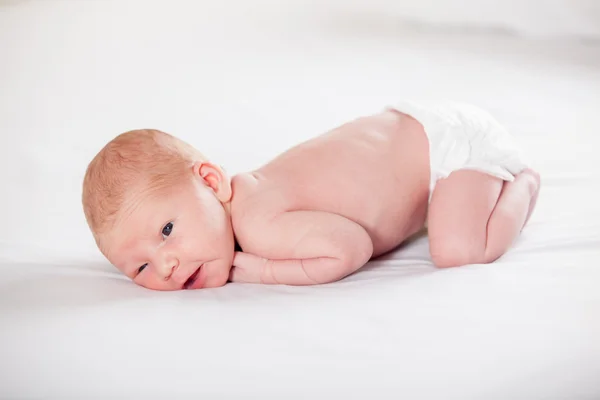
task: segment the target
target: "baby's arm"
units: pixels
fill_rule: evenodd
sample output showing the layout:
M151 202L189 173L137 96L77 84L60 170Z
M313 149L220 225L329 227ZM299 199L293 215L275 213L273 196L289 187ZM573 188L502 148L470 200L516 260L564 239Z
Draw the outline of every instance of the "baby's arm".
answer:
M260 236L248 241L248 245L244 244L244 252L236 253L230 278L233 282L298 285L322 284L338 280L350 274L366 264L372 255L373 247L370 237L363 227L356 223L339 215L316 211L291 211L282 214L261 226L255 226L254 232L258 232Z

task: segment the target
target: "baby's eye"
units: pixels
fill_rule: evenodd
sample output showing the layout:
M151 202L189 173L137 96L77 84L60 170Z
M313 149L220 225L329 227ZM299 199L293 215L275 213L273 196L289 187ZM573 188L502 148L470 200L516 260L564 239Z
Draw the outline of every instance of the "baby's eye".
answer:
M142 272L147 266L148 265L147 263L139 267L138 272L138 274Z
M162 234L164 238L168 237L171 233L173 228L173 224L171 221L164 226L162 230Z

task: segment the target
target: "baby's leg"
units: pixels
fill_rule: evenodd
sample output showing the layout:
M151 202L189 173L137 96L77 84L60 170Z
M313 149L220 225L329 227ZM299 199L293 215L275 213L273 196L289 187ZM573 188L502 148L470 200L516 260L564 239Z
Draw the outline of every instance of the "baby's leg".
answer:
M437 267L450 267L468 264L489 263L497 259L507 251L526 223L534 208L539 189L539 175L531 170L527 170L518 175L513 182L506 182L498 178L480 172L469 170L460 170L452 173L448 178L438 181L432 194L428 223L431 257Z

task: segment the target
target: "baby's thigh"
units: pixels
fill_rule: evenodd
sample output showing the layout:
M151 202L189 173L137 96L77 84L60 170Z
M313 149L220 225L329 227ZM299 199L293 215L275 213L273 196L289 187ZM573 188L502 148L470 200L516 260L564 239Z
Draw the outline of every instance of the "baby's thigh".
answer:
M487 223L500 195L503 185L503 180L484 173L472 170L457 170L444 179L438 181L432 194L428 217L428 229L432 253L436 251L435 247L443 246L445 249L437 249L443 252L449 248L466 247L477 249L485 248Z

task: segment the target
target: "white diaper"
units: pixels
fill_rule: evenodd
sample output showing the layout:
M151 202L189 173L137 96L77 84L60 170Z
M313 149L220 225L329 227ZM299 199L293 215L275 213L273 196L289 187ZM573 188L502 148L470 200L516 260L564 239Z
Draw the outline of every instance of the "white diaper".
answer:
M418 102L402 101L390 107L400 112L411 116L422 124L429 140L431 174L430 183L430 198L437 181L448 176L454 171L462 169L468 169L483 172L507 181L512 181L516 175L525 169L527 165L520 148L513 137L509 133L498 121L487 112L475 106L469 104L453 102Z

